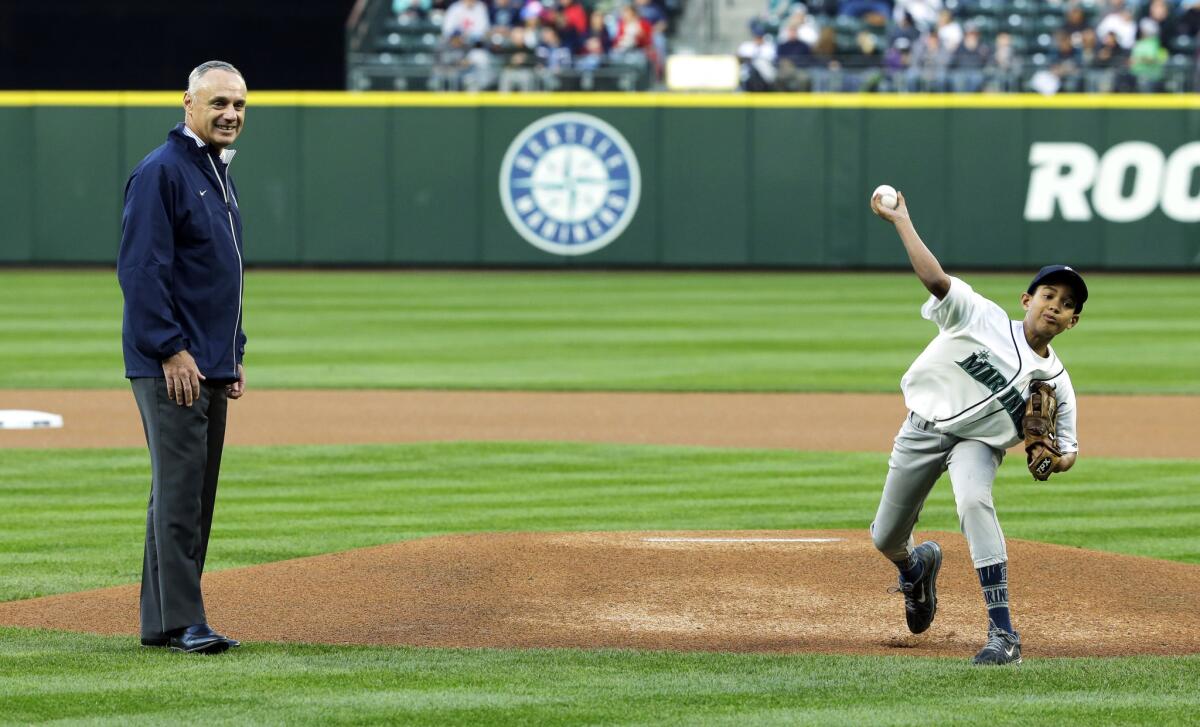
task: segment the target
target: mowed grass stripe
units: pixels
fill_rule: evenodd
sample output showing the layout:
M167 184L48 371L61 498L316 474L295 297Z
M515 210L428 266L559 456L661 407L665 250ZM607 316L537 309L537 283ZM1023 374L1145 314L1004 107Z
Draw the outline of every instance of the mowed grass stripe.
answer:
M4 722L25 723L54 719L93 724L158 724L202 713L211 724L413 724L565 725L584 724L736 725L1069 724L1186 724L1200 705L1194 686L1200 667L1199 657L1053 660L1031 660L1017 669L979 669L963 660L800 655L688 654L561 650L549 651L450 650L254 644L219 658L184 658L157 650L138 650L129 639L0 629L0 700Z
M329 272L252 270L247 274L246 325L250 339L247 362L252 388L310 387L591 390L895 391L902 373L937 330L918 315L925 291L910 273ZM1200 354L1200 297L1191 276L1089 275L1091 294L1081 325L1055 342L1081 393L1200 393L1200 379L1190 374ZM121 299L113 271L0 270L0 388L45 387L119 388L123 386L120 345ZM968 282L1019 318L1018 299L1028 275L963 273Z
M609 445L470 442L377 446L229 448L226 455L208 568L237 567L445 533L495 531L699 529L865 529L874 515L886 470L886 453L829 453ZM141 450L8 450L0 468L0 601L138 581L140 572L145 503L149 487L148 456ZM1007 536L1200 564L1200 548L1193 535L1200 527L1200 462L1084 458L1071 473L1035 484L1016 458L1001 468L996 489L997 504ZM953 531L958 528L951 489L945 480L936 487L922 516L921 528Z

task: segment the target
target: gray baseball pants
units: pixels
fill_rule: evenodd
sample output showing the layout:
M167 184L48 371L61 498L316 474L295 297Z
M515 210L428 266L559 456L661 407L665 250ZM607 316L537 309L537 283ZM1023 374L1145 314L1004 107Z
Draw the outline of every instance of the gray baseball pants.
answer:
M974 566L979 568L1007 561L1005 542L995 511L992 495L993 482L1005 452L978 441L935 432L930 423L910 412L895 439L881 500L871 530L875 547L893 562L904 562L915 544L912 534L928 494L942 473L949 470L961 530L968 542Z
M207 621L200 585L211 529L226 424L227 398L224 384L201 382L200 397L190 406L180 406L169 399L163 378L137 378L130 380L145 430L151 460L152 482L147 512L143 573L140 602L141 637L159 639L171 631Z

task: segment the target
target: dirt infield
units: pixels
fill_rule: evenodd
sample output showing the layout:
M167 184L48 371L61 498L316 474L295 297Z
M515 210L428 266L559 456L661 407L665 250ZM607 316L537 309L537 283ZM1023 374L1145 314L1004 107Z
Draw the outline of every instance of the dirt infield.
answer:
M965 542L957 533L922 533L942 542L947 556L939 582L940 607L933 629L919 637L907 634L901 596L886 593L896 572L879 557L864 532L671 532L645 533L523 533L444 536L219 572L204 576L210 622L247 641L297 641L445 647L587 647L754 652L819 652L969 656L983 644L987 624ZM1012 592L1027 657L1200 653L1200 614L1195 607L1200 587L1200 567L1017 540L1010 541ZM0 605L0 623L113 634L136 634L138 586L126 586Z
M896 576L862 532L480 534L432 538L207 574L204 581L211 623L246 641L302 641L455 647L607 647L644 649L856 653L966 656L979 647L986 625L976 578L961 535L936 534L946 551L937 622L931 632L914 638L905 630L901 597L885 592ZM586 441L887 452L905 409L897 395L523 393L388 391L252 391L232 409L228 443L235 445L366 443L462 440ZM1101 656L1200 653L1200 566L1010 540L1012 596L1028 656ZM1196 458L1200 452L1200 397L1096 397L1081 399L1083 455ZM0 391L0 408L45 410L65 415L63 430L0 431L0 447L145 446L136 410L127 391ZM0 624L119 634L137 634L137 585L0 604Z
M388 443L424 441L493 440L574 441L887 452L906 410L900 395L692 393L554 393L416 391L265 391L252 391L232 405L227 442L234 445ZM1083 456L1200 457L1200 397L1082 396L1080 438ZM145 446L137 411L129 391L0 390L0 409L36 409L64 415L65 424L60 430L0 431L0 447L100 447Z

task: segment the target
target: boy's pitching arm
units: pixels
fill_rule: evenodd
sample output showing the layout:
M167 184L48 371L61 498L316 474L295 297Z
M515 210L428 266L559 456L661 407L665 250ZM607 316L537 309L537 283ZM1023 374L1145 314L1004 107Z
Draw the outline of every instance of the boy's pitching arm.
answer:
M882 205L878 194L871 198L871 209L876 215L889 222L893 223L907 252L914 271L929 292L940 300L944 298L950 288L950 278L944 271L939 262L922 241L911 221L903 194L897 191L897 205L895 209L890 209Z

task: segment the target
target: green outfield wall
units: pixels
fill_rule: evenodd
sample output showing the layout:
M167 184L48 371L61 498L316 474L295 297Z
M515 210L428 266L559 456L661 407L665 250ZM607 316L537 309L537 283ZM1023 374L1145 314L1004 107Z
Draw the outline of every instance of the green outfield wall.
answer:
M232 170L241 194L248 261L261 264L575 266L782 266L882 268L907 264L893 232L866 209L870 190L883 181L902 189L924 239L947 265L1008 268L1065 260L1085 268L1197 268L1200 255L1200 99L1189 97L773 96L769 97L596 94L480 96L251 92L246 126ZM128 172L182 117L179 93L0 93L1 213L0 263L113 263L119 245L122 193Z

